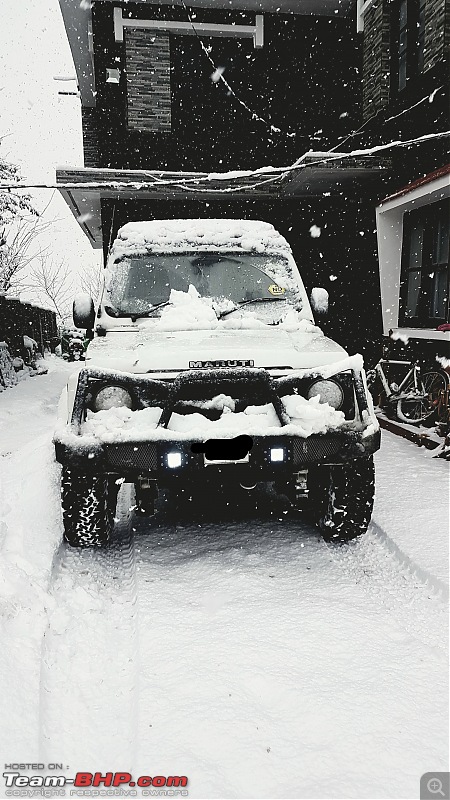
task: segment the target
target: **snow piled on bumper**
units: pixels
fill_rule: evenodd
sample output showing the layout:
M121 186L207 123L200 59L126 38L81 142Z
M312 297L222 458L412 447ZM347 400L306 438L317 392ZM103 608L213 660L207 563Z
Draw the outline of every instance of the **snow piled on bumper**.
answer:
M320 403L319 397L314 397L309 400L297 395L290 395L282 398L285 409L290 419L290 424L282 426L272 405L250 406L242 412L233 413L229 406L224 405L221 417L213 422L200 413L195 412L185 415L173 413L167 429L158 427L158 422L162 412L162 408L156 407L134 411L123 407L96 412L88 412L88 417L82 428L82 434L104 442L175 439L203 440L206 436L228 438L244 433L255 436L274 435L280 434L305 437L341 427L345 421L344 413L333 408L328 403Z

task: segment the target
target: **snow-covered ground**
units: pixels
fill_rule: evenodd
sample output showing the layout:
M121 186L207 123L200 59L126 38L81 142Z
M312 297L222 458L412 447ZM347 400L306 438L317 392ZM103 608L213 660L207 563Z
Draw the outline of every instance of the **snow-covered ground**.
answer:
M359 542L340 548L327 546L305 520L272 495L212 498L206 512L201 496L175 508L166 502L152 521L138 519L128 510L133 500L127 485L121 490L114 544L107 553L73 551L61 544L58 472L50 445L58 396L73 366L52 358L48 375L33 378L0 394L0 664L1 694L0 761L8 762L63 762L70 777L77 770L124 770L137 774L188 776L190 798L410 798L418 796L420 775L426 771L448 769L447 593L448 589L448 464L385 432L377 463L377 493L373 526Z

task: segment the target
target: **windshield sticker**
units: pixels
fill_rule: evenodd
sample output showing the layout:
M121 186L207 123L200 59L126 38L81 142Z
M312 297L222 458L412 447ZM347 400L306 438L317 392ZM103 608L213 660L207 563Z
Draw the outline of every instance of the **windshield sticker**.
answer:
M284 294L286 290L285 288L280 286L276 284L273 284L268 287L268 291L274 296L279 296Z

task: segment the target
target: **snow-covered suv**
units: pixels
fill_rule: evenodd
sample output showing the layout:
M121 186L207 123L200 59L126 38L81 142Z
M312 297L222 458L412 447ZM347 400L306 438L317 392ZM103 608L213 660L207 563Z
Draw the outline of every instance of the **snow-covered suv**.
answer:
M72 375L61 397L55 443L57 460L62 464L62 498L65 538L73 546L93 546L107 543L114 516L118 486L124 481L135 483L137 508L151 514L158 489L169 486L178 490L194 483L205 485L211 480L220 481L230 493L234 483L250 489L260 482L272 482L287 495L307 499L325 539L350 540L365 531L371 518L374 488L373 452L379 448L379 429L368 394L361 356L350 356L315 325L311 307L287 241L268 222L194 219L128 223L120 229L110 253L97 314L91 298L83 296L74 301L74 323L94 336L87 350L85 367ZM313 290L317 306L324 305L325 290Z

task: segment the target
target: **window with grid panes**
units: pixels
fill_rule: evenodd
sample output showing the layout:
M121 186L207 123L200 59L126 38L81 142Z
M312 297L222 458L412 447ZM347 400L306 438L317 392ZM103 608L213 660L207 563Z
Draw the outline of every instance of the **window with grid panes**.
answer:
M449 319L449 254L450 222L450 201L446 200L420 209L405 213L402 256L400 323L405 325L415 327L436 327Z

